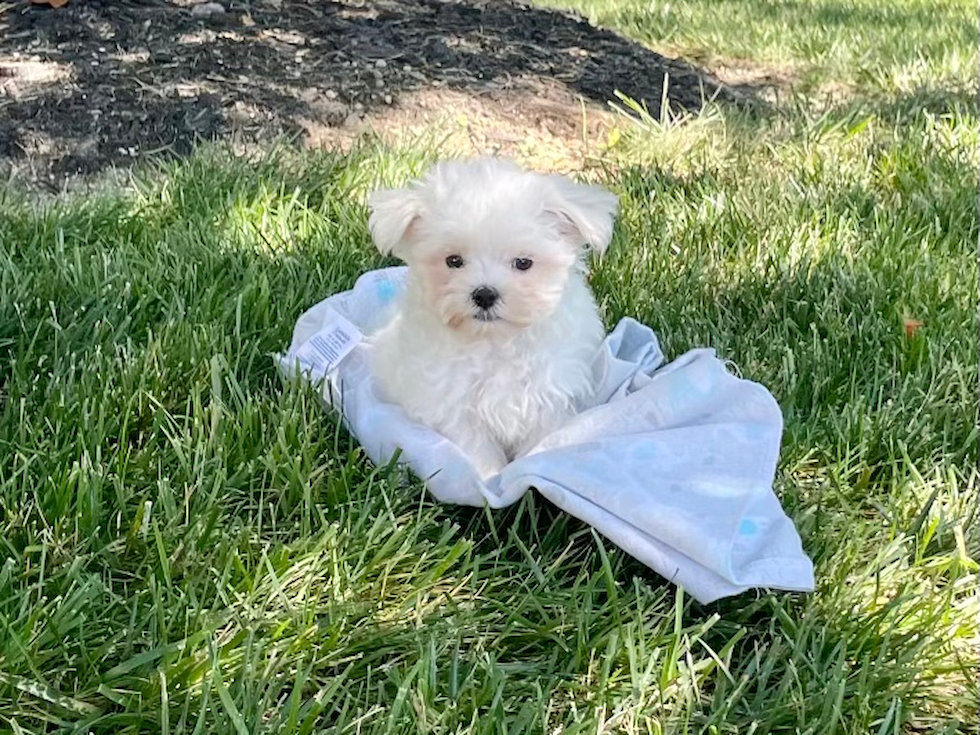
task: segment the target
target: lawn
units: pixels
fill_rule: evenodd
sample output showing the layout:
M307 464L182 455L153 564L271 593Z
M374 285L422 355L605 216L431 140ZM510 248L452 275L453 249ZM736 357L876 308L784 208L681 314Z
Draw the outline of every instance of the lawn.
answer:
M787 423L775 489L815 563L818 590L808 595L758 591L703 607L582 525L531 494L508 510L492 512L438 505L399 467L375 467L310 392L280 382L269 355L285 346L300 311L384 262L368 241L364 197L378 184L401 182L444 152L431 143L393 147L369 141L348 153L296 153L285 147L244 157L216 144L184 160L143 167L129 185L40 200L0 184L0 731L256 733L973 733L977 719L978 520L977 341L978 150L976 8L967 2L648 2L561 2L656 48L714 67L779 69L791 78L763 113L710 105L691 119L623 121L581 172L619 194L623 212L610 253L594 267L593 284L608 326L627 315L652 325L670 358L696 346L711 346L777 397Z

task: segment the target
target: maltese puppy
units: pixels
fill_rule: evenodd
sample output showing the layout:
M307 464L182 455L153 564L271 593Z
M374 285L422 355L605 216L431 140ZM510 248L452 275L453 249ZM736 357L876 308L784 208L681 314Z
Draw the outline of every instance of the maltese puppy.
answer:
M409 266L407 282L392 320L372 336L372 367L382 399L401 405L412 418L442 434L464 450L484 479L498 473L509 461L532 450L539 441L592 403L594 391L592 364L605 333L585 277L585 250L603 253L611 240L618 199L605 189L576 183L564 177L527 172L512 163L489 158L439 163L407 188L379 191L371 195L369 228L380 252L397 256Z

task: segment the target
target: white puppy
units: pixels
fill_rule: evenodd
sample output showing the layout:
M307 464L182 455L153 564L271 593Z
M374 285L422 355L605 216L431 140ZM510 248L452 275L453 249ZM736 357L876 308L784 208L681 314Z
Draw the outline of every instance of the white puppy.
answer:
M560 176L527 172L511 163L489 158L439 163L408 188L379 191L370 196L370 231L379 250L400 257L409 267L408 282L393 320L371 337L373 369L382 397L403 407L412 418L440 432L466 452L484 478L496 473L511 460L531 450L543 437L590 404L594 392L592 363L605 332L585 279L584 255L587 247L601 254L610 242L618 199L605 189L579 184Z

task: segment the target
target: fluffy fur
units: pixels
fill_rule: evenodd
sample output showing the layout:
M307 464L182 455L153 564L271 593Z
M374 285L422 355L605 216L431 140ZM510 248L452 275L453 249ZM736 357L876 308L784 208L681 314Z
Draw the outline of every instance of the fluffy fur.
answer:
M370 199L370 231L379 250L400 257L409 267L408 283L393 320L371 337L373 369L384 399L400 404L414 419L438 431L466 451L484 477L497 473L510 460L529 451L541 438L590 404L594 391L591 364L605 332L585 279L584 254L588 247L601 254L610 242L617 205L616 196L601 188L579 184L564 177L527 172L510 163L488 158L440 163L406 188L375 192Z

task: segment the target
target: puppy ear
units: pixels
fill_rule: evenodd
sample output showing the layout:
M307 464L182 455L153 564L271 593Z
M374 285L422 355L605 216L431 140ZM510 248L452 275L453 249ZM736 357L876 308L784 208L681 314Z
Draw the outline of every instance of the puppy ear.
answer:
M596 186L580 184L562 176L548 176L552 187L551 201L546 205L546 209L558 217L560 233L575 246L586 245L600 255L605 252L612 238L614 219L618 209L618 198L606 189Z
M368 204L371 211L368 224L374 243L381 253L386 255L391 254L402 258L410 245L414 228L421 215L422 203L417 191L410 189L390 189L373 192L369 197Z

